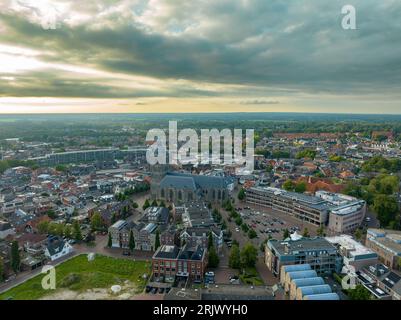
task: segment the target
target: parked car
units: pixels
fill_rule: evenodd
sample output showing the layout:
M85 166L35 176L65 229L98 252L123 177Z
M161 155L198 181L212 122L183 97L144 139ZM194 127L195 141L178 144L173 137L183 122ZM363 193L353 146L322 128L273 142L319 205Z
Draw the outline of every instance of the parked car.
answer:
M158 288L154 287L151 289L151 293L154 294L156 294L158 290Z
M152 289L152 287L150 286L146 286L145 291L147 293L149 293Z
M166 289L162 287L158 289L160 290L159 291L158 290L159 294L163 294L165 290Z

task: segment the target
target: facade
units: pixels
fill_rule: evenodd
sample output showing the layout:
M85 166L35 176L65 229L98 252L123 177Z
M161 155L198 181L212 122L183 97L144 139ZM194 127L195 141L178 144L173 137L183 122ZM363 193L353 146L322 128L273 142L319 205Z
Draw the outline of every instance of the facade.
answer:
M273 240L269 240L265 248L265 262L269 270L276 276L280 276L281 267L287 265L308 264L319 274L331 274L334 272L340 272L342 265L342 259L338 252L337 248L325 239L317 237L315 238L302 238L298 240L289 240L283 241Z
M98 161L109 161L117 159L128 158L132 160L142 160L146 159L146 148L142 147L136 147L128 150L112 149L113 148L107 149L81 150L58 153L54 153L41 157L28 159L37 162L41 166L54 166L62 164L79 163L91 162Z
M187 245L180 249L180 248L174 245L173 246L163 245L155 252L152 258L152 268L154 278L160 278L162 277L167 281L173 282L177 278L186 280L187 278L197 281L202 281L204 276L205 271L207 264L207 259L206 250L198 246L194 248Z
M330 233L339 233L350 232L356 229L363 220L366 212L366 201L339 194L331 193L323 191L319 191L313 196L286 191L282 189L267 187L252 187L246 191L246 202L252 204L273 209L293 216L298 219L316 226L327 225Z
M48 241L45 251L45 256L49 258L52 261L59 259L73 252L73 249L71 245L67 242L63 240L56 237L57 238L50 238Z
M195 228L193 227L187 228L183 230L180 236L181 243L186 243L192 246L197 246L199 245L206 250L208 246L209 234L211 232L213 240L213 244L217 251L221 251L223 244L223 231L219 228L214 226L212 227L199 227Z
M339 235L341 236L330 237L326 237L327 242L328 241L338 248L338 252L343 258L343 262L344 266L342 272L343 273L347 273L357 271L367 266L375 264L378 262L378 257L377 253L366 247L361 244L348 235Z
M167 208L163 207L150 207L145 210L145 219L150 223L165 225L168 223L169 217L169 211Z
M367 232L366 242L366 246L375 252L376 252L379 257L379 260L387 266L391 268L396 269L400 268L401 264L401 231L392 230L376 229L368 229Z
M152 167L152 173L151 194L154 199L161 199L178 204L195 201L199 201L216 202L221 203L228 199L234 187L234 182L231 178L218 176L195 175L191 174L176 172L169 172L168 167L160 165L156 165Z
M124 220L119 220L111 226L110 226L108 230L111 236L112 242L112 247L116 247L118 248L122 247L121 238L121 233L123 229L127 224L128 223Z

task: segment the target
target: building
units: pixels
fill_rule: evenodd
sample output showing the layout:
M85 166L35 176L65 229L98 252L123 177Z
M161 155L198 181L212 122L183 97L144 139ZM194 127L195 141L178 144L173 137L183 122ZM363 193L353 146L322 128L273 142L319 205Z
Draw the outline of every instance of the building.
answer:
M297 292L295 299L298 300L304 300L305 296L323 294L332 293L332 290L330 286L326 284L321 285L305 286L297 288L296 292Z
M280 276L281 267L287 265L308 264L319 274L331 274L334 272L340 272L342 265L342 259L338 252L337 248L332 244L323 238L316 237L314 238L302 238L298 240L291 240L281 241L272 239L268 241L265 247L265 262L269 270L276 276Z
M252 187L246 191L246 202L252 204L273 209L293 216L298 219L316 226L327 225L330 233L339 233L350 232L356 229L363 220L366 212L366 205L365 201L344 195L331 193L323 191L319 191L313 196L293 192L289 192L282 189L267 187Z
M309 295L304 296L303 300L340 300L340 299L337 293L325 293L321 294L317 294Z
M152 168L151 196L156 199L161 199L178 204L194 201L199 201L216 202L221 203L228 199L234 187L234 180L229 177L216 176L196 175L178 172L169 172L167 166L155 165Z
M343 273L347 273L357 271L367 266L375 264L378 262L378 257L377 253L366 247L352 238L352 236L346 235L339 235L341 236L327 237L326 236L326 240L333 244L333 245L337 247L339 253L343 258L343 262L344 266L342 272Z
M190 227L183 230L180 236L181 243L186 243L191 246L195 246L199 245L206 250L208 247L209 234L212 233L213 244L217 251L220 251L223 245L224 240L223 237L223 231L219 228L215 226L210 227Z
M15 230L12 227L10 223L3 221L0 220L0 239L5 239L8 235L12 235L15 234Z
M379 257L379 260L387 266L393 269L398 269L401 265L401 231L392 230L376 229L368 229L367 232L366 242L366 246L375 252L376 252Z
M180 249L179 247L175 246L163 245L156 251L152 258L152 266L153 276L157 279L163 278L167 282L172 282L177 278L177 280L186 280L190 279L194 281L202 281L204 276L205 271L207 264L207 257L206 250L200 247L202 246L192 247L186 245Z
M138 238L136 240L136 245L140 250L147 251L153 251L154 249L155 242L157 229L158 228L157 224L153 223L149 223L143 227L139 232Z
M118 221L113 224L113 225L109 227L108 231L111 237L112 241L112 247L116 247L118 248L122 247L121 233L124 228L126 227L127 223L125 220L118 220Z
M59 259L73 252L73 249L71 245L67 242L57 237L52 237L48 239L48 240L45 251L45 256L49 258L52 261Z
M212 216L211 210L207 206L204 202L191 202L186 204L181 207L176 207L176 211L180 212L181 219L185 227L210 227L216 224Z
M313 286L324 285L325 283L322 277L311 277L313 278L308 278L294 279L292 285L291 287L290 285L290 292L289 294L290 300L296 300L297 298L297 291L299 288Z
M168 223L169 219L169 211L167 208L163 207L150 207L145 210L144 214L145 214L144 218L150 223L165 225Z

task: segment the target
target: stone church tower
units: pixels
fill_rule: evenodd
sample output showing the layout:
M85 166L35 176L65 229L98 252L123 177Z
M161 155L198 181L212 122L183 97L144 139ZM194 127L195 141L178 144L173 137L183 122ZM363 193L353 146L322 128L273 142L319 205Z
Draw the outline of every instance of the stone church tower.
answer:
M151 184L151 195L152 199L155 199L160 198L160 183L165 176L169 172L170 168L168 164L154 164L156 165L152 165L150 169L151 173L151 179L152 177Z

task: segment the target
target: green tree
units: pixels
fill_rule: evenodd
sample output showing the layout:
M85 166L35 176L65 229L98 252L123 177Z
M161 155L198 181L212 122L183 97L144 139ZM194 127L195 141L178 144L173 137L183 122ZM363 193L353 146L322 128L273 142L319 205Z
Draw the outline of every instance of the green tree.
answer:
M246 268L247 267L254 267L256 263L258 250L250 243L247 243L243 248L241 251L240 255L241 259L241 263L242 267Z
M159 230L156 231L155 240L155 252L160 246L160 234Z
M4 258L0 257L0 283L3 282L4 278L4 264L3 259Z
M306 190L306 183L304 182L301 182L297 183L294 190L296 191L294 192L300 193L304 193Z
M134 251L135 247L135 242L134 235L132 230L130 230L129 239L129 244L128 244L130 251Z
M82 241L83 238L82 235L81 229L78 221L76 219L73 223L73 238L77 241Z
M44 221L40 221L37 225L38 232L41 234L45 234L48 233L49 227L49 222L45 220Z
M290 233L288 229L284 229L283 234L283 240L284 240L290 237Z
M48 217L52 219L55 219L56 218L56 214L55 214L54 210L48 210L47 213Z
M21 263L20 259L20 255L18 243L17 241L13 241L11 247L11 266L14 272L18 272L20 269L20 263Z
M146 210L149 206L150 208L150 204L148 199L146 199L142 207L143 210Z
M262 241L260 245L260 251L264 253L265 251L265 247L267 243L268 239L266 239Z
M160 203L159 202L159 207L166 207L166 205L164 201L162 199Z
M371 294L363 285L359 284L357 284L355 289L350 289L347 291L349 299L352 300L370 300L371 298Z
M214 245L212 232L209 232L208 237L208 249L209 249Z
M249 229L248 233L248 237L251 239L253 239L257 237L257 234L255 230L253 229Z
M229 262L229 267L235 269L240 269L241 265L240 251L238 245L233 244L230 251Z
M73 232L72 229L71 225L65 225L64 227L63 234L66 238L71 239L72 237Z
M355 239L359 240L357 241L361 240L362 236L362 233L360 229L358 229L360 228L356 229L354 236L355 236Z
M213 268L217 268L219 264L219 258L215 249L214 246L211 246L208 251L209 251L208 256L208 267Z
M112 237L110 231L108 234L108 240L107 247L111 248L112 246Z
M238 198L241 202L242 201L245 199L245 189L243 188L242 187L238 194Z
M90 220L91 226L92 231L101 230L103 227L103 221L101 216L99 212L95 212L92 216Z
M139 207L138 204L139 203L133 202L132 201L132 206L135 210L136 209Z
M309 228L304 228L304 230L302 236L308 238L306 237L310 237L310 235L308 229Z
M377 213L377 217L380 222L381 226L385 227L389 226L390 223L395 220L399 211L397 200L392 196L387 195L383 194L380 194L374 197L373 206L374 211Z
M323 237L325 234L324 226L323 225L321 226L317 229L317 235L321 237Z
M158 207L158 204L155 198L152 202L151 206L154 207Z
M295 187L295 185L293 181L289 179L290 180L287 180L284 182L282 187L287 191L293 191Z

